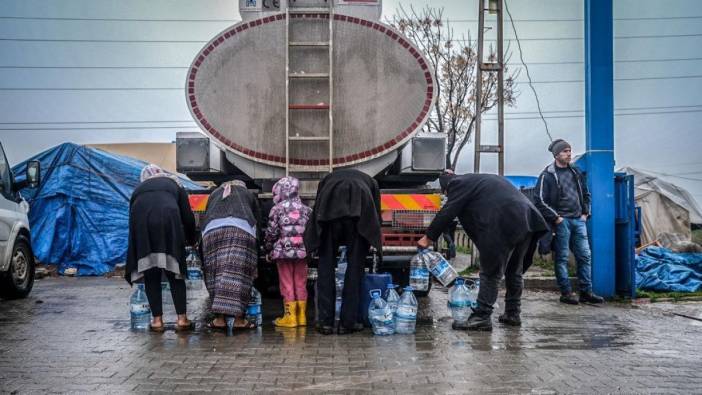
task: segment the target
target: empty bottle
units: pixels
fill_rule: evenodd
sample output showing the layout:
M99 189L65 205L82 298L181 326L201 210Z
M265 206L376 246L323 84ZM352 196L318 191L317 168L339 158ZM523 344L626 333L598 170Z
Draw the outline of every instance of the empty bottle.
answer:
M203 283L203 273L201 267L201 261L194 249L191 248L186 259L187 270L187 274L186 285L188 289L197 290L202 289Z
M399 294L395 290L396 286L393 284L388 284L385 295L385 300L388 305L392 310L393 314L396 312L397 308L400 298Z
M144 284L136 284L135 289L130 298L130 308L131 328L139 330L148 329L150 322L151 312L149 303L144 290Z
M335 320L339 320L342 301L342 296L344 284L344 280L347 267L346 246L339 246L340 256L337 265L335 277L336 288L335 309Z
M250 299L247 307L245 319L249 322L253 324L258 327L262 325L262 298L260 292L256 288L252 286L251 291Z
M381 297L381 290L372 290L371 295L372 299L368 309L368 317L372 327L373 333L376 335L384 336L393 334L395 330L395 326L393 318L393 313L390 307Z
M454 286L450 289L449 294L448 306L449 306L454 322L463 323L467 320L471 312L471 308L472 304L469 298L469 291L464 283L464 279L458 278L455 282Z
M404 291L400 298L395 315L395 333L402 334L411 334L415 333L416 327L417 305L417 301L413 293L413 288L409 286L403 289Z
M439 252L425 250L424 254L429 270L433 276L437 278L442 285L447 286L456 279L457 273L447 260Z
M420 250L410 261L410 269L409 284L415 291L427 291L429 286L429 275L430 275L424 256L424 250Z

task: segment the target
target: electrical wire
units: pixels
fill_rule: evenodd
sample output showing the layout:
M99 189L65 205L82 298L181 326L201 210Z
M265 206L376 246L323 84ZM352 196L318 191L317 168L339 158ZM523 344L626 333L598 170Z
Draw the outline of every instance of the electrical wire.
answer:
M516 40L518 46L520 59L522 64L525 69L527 77L529 81L529 85L535 97L538 111L544 125L546 133L549 139L549 141L553 142L553 139L549 130L548 124L545 118L544 118L539 98L535 88L533 85L532 79L527 65L524 60L522 48L518 36L514 21L508 7L506 0L504 2L505 9L510 19L510 20Z

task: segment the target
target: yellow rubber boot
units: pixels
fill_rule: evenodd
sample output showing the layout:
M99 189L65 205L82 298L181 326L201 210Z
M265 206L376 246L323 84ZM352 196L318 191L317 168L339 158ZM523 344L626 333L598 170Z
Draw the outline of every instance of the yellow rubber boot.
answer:
M278 318L274 320L274 325L278 327L282 327L293 328L298 326L296 314L297 307L296 302L292 301L290 302L285 302L284 305L285 311L283 317Z
M297 301L297 320L298 326L306 326L306 306L307 302L305 301Z

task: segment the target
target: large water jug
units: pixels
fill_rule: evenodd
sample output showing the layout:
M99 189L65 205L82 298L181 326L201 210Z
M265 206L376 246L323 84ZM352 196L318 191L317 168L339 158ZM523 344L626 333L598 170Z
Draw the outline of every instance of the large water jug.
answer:
M392 284L388 284L385 295L385 300L388 305L391 309L394 315L396 311L399 303L400 297L395 289L396 285Z
M468 318L470 316L472 303L469 298L469 292L462 278L457 278L454 285L450 290L449 293L448 307L449 306L454 322L459 323L464 323Z
M339 246L340 256L337 265L335 277L336 290L335 307L335 320L339 320L342 301L342 296L344 284L344 280L347 267L346 246Z
M252 286L251 291L250 299L247 307L245 319L249 322L253 324L258 327L262 325L262 298L260 292L256 288Z
M410 265L409 284L414 290L419 291L427 291L429 286L429 278L430 274L425 260L423 256L423 250L421 250L410 260Z
M411 334L415 333L416 326L417 306L417 301L413 293L412 286L407 286L401 296L395 315L395 332L399 334Z
M187 271L187 276L186 283L187 289L197 290L202 289L203 285L203 273L201 267L201 261L198 255L194 249L189 248L189 252L186 259Z
M469 300L471 303L471 307L476 308L478 307L477 301L479 290L479 280L475 280L471 281L467 281L465 284L468 289Z
M149 303L144 290L144 284L136 284L135 289L130 298L130 308L131 328L139 330L148 329L150 322L151 312Z
M374 334L382 336L391 335L394 333L394 327L393 312L387 304L381 297L381 292L378 288L378 290L371 291L371 295L372 299L368 309L368 316Z
M454 281L458 275L454 268L450 264L440 253L434 251L424 250L423 253L427 265L432 275L437 278L442 285L446 287Z

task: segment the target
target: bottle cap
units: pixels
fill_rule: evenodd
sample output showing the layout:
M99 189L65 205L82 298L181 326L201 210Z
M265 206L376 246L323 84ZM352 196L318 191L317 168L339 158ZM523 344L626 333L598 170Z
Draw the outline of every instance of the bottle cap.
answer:
M395 285L391 283L389 283L386 288L388 289L392 289L396 288L396 285Z

